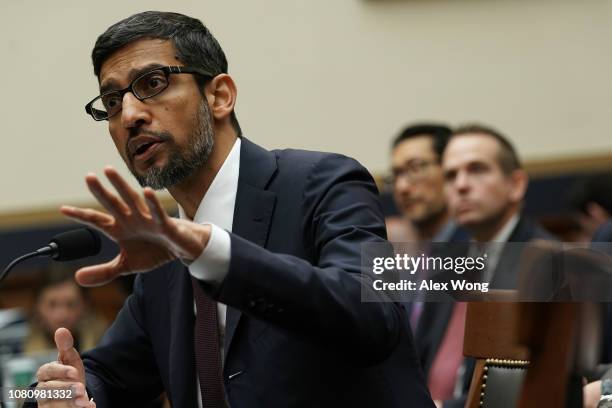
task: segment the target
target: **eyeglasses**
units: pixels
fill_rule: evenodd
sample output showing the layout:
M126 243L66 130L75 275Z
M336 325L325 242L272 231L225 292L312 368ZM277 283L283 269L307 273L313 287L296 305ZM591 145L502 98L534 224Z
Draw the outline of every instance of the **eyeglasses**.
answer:
M424 180L430 173L431 167L434 165L438 165L438 161L424 160L411 160L402 167L401 168L393 169L393 173L386 181L391 184L395 184L400 178L404 178L410 182L418 182Z
M128 87L120 90L112 90L104 93L96 97L85 106L85 110L94 120L99 121L106 120L118 113L122 108L123 97L127 92L131 92L138 100L144 100L157 95L164 91L169 85L169 75L185 73L194 74L212 78L213 75L201 69L183 66L166 66L153 69L135 78Z

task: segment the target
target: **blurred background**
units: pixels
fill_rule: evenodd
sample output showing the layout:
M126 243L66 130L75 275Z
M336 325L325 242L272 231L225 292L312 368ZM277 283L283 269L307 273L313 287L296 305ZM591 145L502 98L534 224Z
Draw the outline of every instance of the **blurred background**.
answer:
M97 36L110 25L131 14L149 9L181 12L201 19L212 31L224 49L239 90L236 112L245 136L268 149L290 147L339 152L357 158L378 179L388 216L397 213L384 180L389 171L390 143L404 125L417 121L440 121L455 126L474 121L486 123L504 132L515 145L531 177L525 210L563 240L589 239L583 208L595 183L600 190L610 191L603 181L612 179L612 78L612 54L609 40L612 36L612 1L608 0L308 0L227 1L223 0L169 1L146 0L100 2L59 0L52 2L25 0L0 3L0 41L2 89L0 112L2 143L0 157L0 267L22 253L44 245L53 234L71 227L56 211L60 204L92 204L84 183L85 174L111 164L130 178L108 135L105 122L96 123L84 113L84 105L98 93L89 55ZM0 286L0 347L5 354L24 352L22 339L32 331L42 278L50 273L48 261L31 262L18 269ZM82 303L101 323L112 321L130 286L118 282L87 293ZM101 258L110 259L114 248L106 242ZM79 264L67 264L68 274ZM169 211L175 207L164 195Z

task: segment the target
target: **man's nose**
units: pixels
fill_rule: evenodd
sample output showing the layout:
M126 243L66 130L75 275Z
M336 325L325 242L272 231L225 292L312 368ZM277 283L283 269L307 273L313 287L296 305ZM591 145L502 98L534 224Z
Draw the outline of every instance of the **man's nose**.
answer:
M122 103L121 120L122 126L125 128L131 128L139 126L143 124L150 123L151 117L150 111L148 105L134 96L132 92L127 92L123 97Z
M406 193L410 193L414 189L415 185L414 181L413 181L408 177L405 175L401 175L397 177L395 184L395 189L400 192Z
M455 189L460 192L465 192L469 190L470 186L470 180L466 172L459 172L456 177L454 184Z

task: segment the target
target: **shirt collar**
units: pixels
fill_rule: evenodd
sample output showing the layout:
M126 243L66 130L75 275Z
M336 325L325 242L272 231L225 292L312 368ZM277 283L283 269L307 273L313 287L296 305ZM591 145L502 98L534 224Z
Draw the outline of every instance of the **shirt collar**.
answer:
M490 242L504 243L508 241L512 233L519 221L519 214L514 214L508 221L504 226L493 238Z
M448 242L458 227L456 223L455 222L451 220L445 224L437 234L433 237L432 242Z
M231 209L231 214L232 218L238 182L240 162L240 155L241 139L237 138L232 148L212 182L199 205L193 220L192 221L197 223L212 222L225 229L231 230L231 219L225 222L221 222L211 219L211 214L220 208ZM179 216L182 219L189 219L180 205L178 206ZM228 221L230 225L227 225Z

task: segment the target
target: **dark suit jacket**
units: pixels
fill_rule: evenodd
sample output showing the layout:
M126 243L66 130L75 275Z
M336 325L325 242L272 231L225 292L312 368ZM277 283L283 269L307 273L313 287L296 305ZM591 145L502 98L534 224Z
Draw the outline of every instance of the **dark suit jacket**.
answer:
M360 273L360 244L370 242L384 242L385 228L375 186L368 172L354 160L338 155L293 150L267 151L243 138L241 149L239 180L231 239L231 260L228 274L220 287L201 286L218 301L228 305L224 346L224 384L231 407L433 407L418 362L406 317L393 302L361 302L361 290L372 291L368 276ZM88 387L99 407L140 406L165 390L173 407L196 407L196 376L193 345L194 310L190 276L182 264L175 262L165 268L137 276L134 290L98 347L84 355Z
M420 359L426 378L437 354L452 314L454 303L450 302L431 302L426 304L415 334L415 339ZM522 215L510 236L507 242L528 242L536 239L555 240L555 237L535 223ZM507 251L502 253L498 261L495 274L490 286L494 288L505 288L515 283L516 271L513 273L506 268L516 266L518 262L516 251ZM465 371L463 376L464 382L463 387L464 395L457 400L445 401L444 408L464 407L474 366L474 359L465 359L464 363ZM450 242L448 255L463 256L468 249L468 245L454 245ZM458 251L463 253L452 253Z

